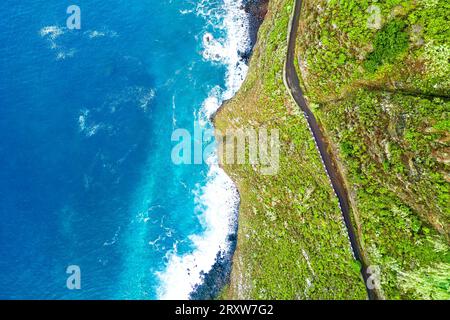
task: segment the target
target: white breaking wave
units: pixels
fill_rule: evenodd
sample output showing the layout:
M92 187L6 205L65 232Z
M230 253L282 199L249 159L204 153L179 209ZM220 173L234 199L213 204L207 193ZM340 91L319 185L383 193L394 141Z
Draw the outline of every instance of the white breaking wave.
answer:
M39 31L39 34L42 38L47 40L50 45L50 49L56 51L56 60L64 60L70 58L74 56L77 50L74 48L68 48L60 43L67 34L73 33L75 32L67 29L69 28L56 25L42 27ZM113 38L118 36L117 32L108 30L104 31L93 30L89 30L83 33L86 36L90 39L98 38L107 36Z
M200 214L200 221L205 230L202 234L189 236L196 250L190 254L178 255L176 247L166 255L169 261L165 270L157 274L161 282L158 292L158 299L188 299L195 287L203 282L202 272L206 273L210 271L216 260L217 254L225 254L229 249L228 236L232 233L237 222L236 211L240 201L237 189L233 182L219 166L217 154L212 154L208 160L209 170L207 176L207 183L204 187L198 186L195 192L196 207ZM225 91L218 87L213 88L208 97L204 102L198 116L200 126L208 126L208 119L220 106L223 101L232 97L241 86L245 78L248 68L245 62L241 59L240 54L248 50L250 45L249 26L246 13L242 9L242 0L224 0L223 8L210 7L209 0L201 0L197 7L196 13L206 18L208 22L208 26L225 33L225 37L216 39L212 33L206 31L202 38L202 43L204 48L203 55L204 59L226 65L226 86Z
M52 26L46 26L40 29L39 33L41 37L48 41L50 45L50 49L56 51L56 60L64 60L67 58L73 57L76 51L74 48L67 48L57 43L58 39L66 33L67 28L54 25Z
M248 66L242 59L240 54L244 53L249 49L250 45L249 23L247 15L242 8L242 0L224 0L224 6L225 14L220 25L216 28L223 29L226 33L225 39L215 39L213 35L207 32L203 36L203 47L204 45L203 57L208 60L221 62L227 66L226 83L226 90L221 98L226 100L231 98L237 92L245 78L248 70ZM213 21L218 19L220 15L216 10L208 9L203 0L199 6L199 15L205 15Z
M82 110L78 118L78 121L80 132L84 133L86 137L91 137L97 133L97 131L103 127L103 123L96 124L89 120L89 110L85 109L83 110Z
M191 235L189 238L192 242L195 248L193 253L181 256L177 255L176 248L169 254L169 262L166 270L158 275L161 280L162 285L158 293L160 299L188 299L195 286L202 282L202 271L206 273L211 269L219 252L222 254L228 250L227 238L230 233L232 226L236 223L235 218L235 212L239 199L237 191L233 183L227 175L219 167L215 159L211 159L211 165L208 174L208 182L204 187L199 187L196 191L196 200L198 208L201 212L200 218L202 225L206 230L200 235Z
M117 32L116 31L106 30L108 29L100 31L98 30L89 30L83 33L86 35L91 39L105 37L109 37L113 38L118 36Z
M204 101L202 105L202 107L200 111L200 115L198 118L201 127L204 127L208 122L211 116L216 112L219 107L220 106L223 94L222 90L219 86L215 86L210 92L208 96Z
M40 32L41 37L48 37L53 40L55 40L60 36L64 34L64 28L55 25L53 26L46 26L40 29L39 34Z

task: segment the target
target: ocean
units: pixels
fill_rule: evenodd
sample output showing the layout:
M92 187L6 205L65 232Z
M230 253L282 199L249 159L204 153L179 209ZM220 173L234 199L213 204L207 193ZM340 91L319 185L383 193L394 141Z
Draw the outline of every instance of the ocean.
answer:
M2 0L0 6L0 178L0 299L188 299L203 283L203 276L210 272L218 257L227 262L232 253L239 198L234 184L219 167L214 150L208 155L208 161L190 165L177 165L172 161L171 152L174 145L171 136L174 130L182 128L192 132L196 125L204 129L212 128L209 118L225 99L231 98L239 88L247 71L244 57L250 46L249 25L241 0L72 0ZM69 28L67 8L72 5L79 7L80 29ZM78 266L80 288L68 288L68 266Z

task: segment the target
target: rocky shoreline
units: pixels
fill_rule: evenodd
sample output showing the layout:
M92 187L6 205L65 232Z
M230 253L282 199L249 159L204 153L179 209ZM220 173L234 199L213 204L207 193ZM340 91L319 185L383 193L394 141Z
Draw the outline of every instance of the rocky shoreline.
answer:
M222 289L229 283L232 266L233 256L237 243L238 222L236 221L233 232L228 236L229 246L229 250L226 252L218 252L216 259L216 261L211 270L203 275L203 283L197 286L190 295L190 299L195 300L201 300L216 299L219 295ZM245 0L242 8L247 14L249 21L249 26L250 46L248 51L240 54L242 59L248 64L250 60L252 52L257 40L257 36L259 28L263 22L268 9L269 0ZM239 214L239 206L237 209L236 216ZM214 114L211 120L214 121Z
M243 10L247 13L249 17L250 31L250 35L252 48L256 42L257 37L257 33L261 24L264 20L266 13L267 15L269 0L246 0L244 6Z
M266 14L268 9L269 0L244 0L244 4L243 4L242 8L246 13L248 17L249 21L249 29L250 45L250 49L246 52L241 54L242 60L243 58L247 64L250 59L252 52L257 40L257 35L259 28L264 20Z

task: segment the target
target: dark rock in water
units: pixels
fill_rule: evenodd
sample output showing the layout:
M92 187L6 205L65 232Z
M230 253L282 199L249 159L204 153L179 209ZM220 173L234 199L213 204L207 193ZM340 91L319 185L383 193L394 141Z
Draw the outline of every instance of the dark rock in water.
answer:
M244 7L245 11L251 15L259 24L260 25L264 19L268 9L269 0L245 0Z
M222 255L221 257L221 253L217 253L216 261L211 270L207 273L202 273L203 280L202 284L197 286L191 294L189 298L192 300L211 300L216 299L223 287L229 282L230 278L232 262L232 257L230 253Z
M228 250L224 252L220 252L217 254L215 263L212 268L208 273L202 273L203 282L195 287L193 291L190 295L189 299L194 300L212 300L217 298L221 291L230 280L233 256L237 243L238 224L236 223L233 230L228 236L227 240L228 244ZM240 208L236 208L236 216L238 213Z
M269 0L245 0L244 8L245 12L249 15L250 29L250 35L252 43L252 47L255 44L259 28L263 21L267 13L268 9Z
M216 299L225 285L229 283L231 272L233 254L235 250L237 241L237 226L235 232L229 235L227 240L230 245L228 252L219 252L216 257L216 261L211 270L207 273L202 273L203 283L197 286L191 294L189 298L192 300L211 300Z
M211 270L207 273L202 273L203 282L194 289L190 296L190 299L195 300L199 300L216 299L220 292L229 281L231 273L233 254L235 250L237 241L237 223L235 229L228 237L229 249L227 252L219 252L216 257L216 261ZM262 23L268 10L269 0L244 0L243 9L248 15L250 30L250 46L248 50L244 52L238 52L243 61L248 62L251 56L253 48L256 43L258 30ZM211 118L213 122L215 114Z
M249 29L250 35L250 40L251 44L249 49L245 52L240 52L241 59L242 58L247 64L251 56L252 51L257 39L257 35L259 28L263 21L267 12L268 8L269 0L244 0L243 9L248 15L249 21L250 31Z
M244 52L239 51L238 53L240 57L244 62L245 60L245 62L247 65L249 61L252 53L252 51L253 45L250 49Z

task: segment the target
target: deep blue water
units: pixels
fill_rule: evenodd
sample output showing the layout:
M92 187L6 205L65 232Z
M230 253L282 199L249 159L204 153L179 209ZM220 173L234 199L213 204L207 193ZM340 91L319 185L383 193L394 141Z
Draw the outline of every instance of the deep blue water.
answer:
M209 61L202 56L202 38L206 31L220 38L227 31L212 24L223 12L223 1L143 0L80 0L72 1L50 0L3 0L0 4L0 224L0 298L63 299L157 298L161 282L157 272L164 272L174 251L179 257L196 249L188 236L203 233L207 228L201 222L198 198L211 177L207 177L209 165L175 166L171 160L171 133L174 128L192 128L204 101L216 86L225 88L226 64ZM66 285L66 267L77 264L81 269L81 290L67 290ZM81 30L66 29L67 7L73 3L81 8ZM199 2L216 13L216 17L198 14Z

